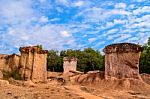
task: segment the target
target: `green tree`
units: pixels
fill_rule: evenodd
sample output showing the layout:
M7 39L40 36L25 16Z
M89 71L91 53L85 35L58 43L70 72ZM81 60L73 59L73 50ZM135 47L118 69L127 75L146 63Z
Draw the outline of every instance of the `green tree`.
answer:
M86 72L94 70L104 70L104 56L100 54L100 52L91 48L87 48L82 51L80 50L71 50L73 49L64 50L60 51L60 55L58 52L59 51L51 50L49 51L48 56L48 69L51 71L63 71L63 58L66 57L74 57L78 59L77 66L77 70L84 72Z
M39 44L36 46L42 50L43 48L43 46Z
M47 62L47 68L50 72L51 71L55 72L53 71L58 72L62 72L63 71L62 60L62 59L59 55L58 51L52 50L51 49L48 53Z
M149 73L150 75L150 38L149 36L148 41L145 45L141 46L143 47L143 52L141 53L140 64L140 73Z
M84 72L92 71L95 70L99 70L103 68L104 64L103 65L104 61L103 63L103 57L100 53L100 52L91 48L86 48L85 50L84 48L83 55L82 59L79 60L84 64L82 65L81 66L83 66L84 70ZM80 65L79 63L79 68L80 66Z

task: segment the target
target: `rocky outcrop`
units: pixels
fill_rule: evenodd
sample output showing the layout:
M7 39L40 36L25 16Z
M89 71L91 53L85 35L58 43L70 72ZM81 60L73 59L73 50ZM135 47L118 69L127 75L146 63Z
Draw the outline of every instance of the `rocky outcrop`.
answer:
M7 55L5 54L0 54L0 68L1 72L4 68L5 66L6 68L6 62L7 60L6 59Z
M131 78L140 79L139 70L139 60L142 49L141 47L135 44L129 43L118 43L120 44L115 44L109 45L105 47L104 52L106 53L105 56L105 78L108 79L112 77L114 77L120 79L127 78Z
M11 72L17 69L18 69L19 66L20 56L16 54L7 55L5 54L1 54L0 57L0 70L2 71Z
M3 79L3 74L1 70L0 73L0 79Z
M91 71L87 73L86 74L82 73L75 74L75 72L73 76L70 76L70 80L72 84L79 83L80 84L87 85L94 84L92 85L98 84L99 86L100 81L104 79L104 72L102 71Z
M76 71L77 65L77 58L64 57L63 62L64 60L63 66L64 72L63 73L65 74L69 72L70 70L75 71Z
M6 80L0 80L0 86L5 86L9 85L9 82Z
M143 81L147 83L148 84L150 84L150 74L142 73L144 74L140 74Z
M37 46L30 46L28 47L21 47L20 50L21 54L20 63L20 72L22 76L25 80L32 80L34 82L43 82L47 80L47 55L48 51L46 50L42 50Z

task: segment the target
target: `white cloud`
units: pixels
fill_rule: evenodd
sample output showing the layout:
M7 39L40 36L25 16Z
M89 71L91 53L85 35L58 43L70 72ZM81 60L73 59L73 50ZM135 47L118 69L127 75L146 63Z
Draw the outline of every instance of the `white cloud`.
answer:
M115 38L120 36L120 33L119 35L117 34L113 35L108 35L107 40L113 40Z
M116 33L118 30L119 29L112 29L106 32L107 36L108 35Z
M115 24L112 22L107 22L106 24L101 26L102 27L95 28L98 30L102 30L110 28L114 26Z
M128 21L127 20L115 19L114 20L114 24L124 24Z
M144 12L150 13L150 6L143 6L145 7L141 7L133 11L133 14L137 15L141 13L146 13Z
M149 23L150 22L149 18L150 20L150 15L148 14L146 15L144 15L140 17L132 17L128 19L129 23L130 24L143 22L148 22Z
M57 0L58 3L66 6L70 6L70 2L67 0Z
M4 46L2 50L1 49L0 52L4 52L2 51L3 50L5 50L5 52L9 53L14 50L13 49L14 48L18 48L21 46L25 46L32 45L41 44L47 49L58 49L56 50L64 49L64 44L68 44L68 48L73 48L71 47L77 46L73 37L70 33L69 29L67 29L65 25L61 26L63 25L50 24L40 25L39 21L40 22L56 21L60 19L56 18L53 19L49 20L48 21L48 17L36 12L36 10L32 8L32 3L34 3L29 1L31 0L24 0L20 1L14 0L16 1L8 0L2 0L4 1L0 1L0 26L2 29L3 24L10 24L10 25L4 32L4 34L0 35L0 39L2 37L0 46ZM3 3L6 4L8 5L3 5ZM38 24L33 24L34 22ZM12 49L10 49L11 46ZM8 47L8 52L7 50ZM60 34L61 32L61 36Z
M117 10L119 9L116 9L112 10L105 14L108 14L109 16L114 15L128 15L132 14L128 11L126 11L121 9Z
M136 5L132 4L127 7L130 9L134 9L136 7L134 6Z
M129 39L125 41L130 42L131 42L135 43L135 41L137 45L138 42L136 42L140 40L139 39L138 37L130 37L132 38L127 38Z
M70 37L70 33L67 31L60 31L61 36L64 37Z
M84 2L82 1L76 1L78 2L74 2L74 6L80 7L80 6L84 5Z
M143 38L145 35L145 33L138 33L137 36Z
M27 40L31 39L30 36L29 36L25 34L24 33L21 37L22 40Z
M97 38L90 38L87 40L91 43L94 42Z
M115 8L120 8L125 9L127 5L124 3L117 3L115 6Z
M138 28L150 28L150 23L145 21L144 22L134 23L130 25L131 26L127 28L133 28L131 29Z
M99 47L104 44L105 44L105 41L100 41L102 42L98 42L94 47L96 48Z
M46 2L46 0L39 0L40 3Z
M85 9L77 14L74 18L83 17L84 17L86 23L87 22L96 22L104 19L103 14L105 11L104 9L96 7L91 7L93 8L89 8ZM98 16L102 15L101 16L101 17Z
M32 2L29 0L24 0L20 1L14 0L15 1L9 0L3 0L1 1L0 2L0 14L1 18L0 19L0 23L13 24L25 24L30 22L31 21L35 20L35 19L34 15L39 16L35 14L34 9L32 9Z
M44 23L49 21L48 18L49 17L43 16L39 19L39 21Z
M108 17L111 17L115 15L117 15L128 16L132 14L130 11L127 11L123 9L117 9L107 10L103 8L97 7L91 7L93 8L88 8L84 10L77 14L74 18L83 17L84 18L84 22L87 23L88 22L92 22L96 23L103 22L103 20L106 20L110 18Z
M69 0L57 0L53 3L48 0L39 0L36 3L35 0L0 0L0 39L1 45L0 43L0 47L5 49L0 49L0 53L2 50L11 51L15 50L12 48L17 48L21 46L41 44L47 49L54 49L61 50L65 48L83 48L91 46L98 49L104 46L105 44L110 43L126 41L133 42L137 41L141 43L146 41L148 36L150 36L150 16L149 14L150 10L150 6L144 6L132 4L118 3L111 1L98 2L89 0L77 0L73 1ZM114 9L106 9L110 7Z
M55 18L48 20L52 22L55 21L59 21L61 19L59 18Z
M130 35L132 34L120 34L120 37L119 37L112 42L117 43L121 42L126 39L132 36Z
M13 30L15 34L11 35L10 36L9 32L5 34L5 40L9 39L10 40L6 42L8 43L12 46L18 47L22 46L26 46L33 45L41 44L47 49L55 49L57 50L64 49L64 44L68 44L68 48L69 46L70 48L75 46L76 44L74 39L69 32L65 31L63 30L65 30L65 26L57 25L43 25L45 26L40 26L30 27L30 29L24 28L17 28L17 27L14 29ZM32 31L32 32L30 31L31 29ZM60 34L61 32L61 36ZM65 40L64 38L65 36Z
M91 1L89 0L84 1L86 0L73 0L75 1L67 0L56 0L58 4L63 5L67 7L82 7L80 8L85 7L89 7L89 6L91 3Z

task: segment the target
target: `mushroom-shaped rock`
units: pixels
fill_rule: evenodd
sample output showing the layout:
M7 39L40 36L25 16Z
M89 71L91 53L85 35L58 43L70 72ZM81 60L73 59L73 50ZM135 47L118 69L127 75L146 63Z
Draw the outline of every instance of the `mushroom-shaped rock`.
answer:
M139 60L142 49L139 45L134 44L130 43L120 43L116 44L113 44L109 45L104 48L105 56L105 79L107 79L113 77L120 79L125 78L131 78L140 79L139 70Z

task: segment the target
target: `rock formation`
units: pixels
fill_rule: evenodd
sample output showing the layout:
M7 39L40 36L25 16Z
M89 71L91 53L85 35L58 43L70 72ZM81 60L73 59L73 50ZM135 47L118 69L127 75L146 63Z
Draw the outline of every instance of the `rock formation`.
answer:
M143 81L150 85L150 74L142 73L144 74L140 74Z
M19 49L21 53L20 64L20 72L22 76L25 80L32 80L34 82L43 82L47 80L47 55L48 51L46 50L42 50L37 46L32 46L27 47L20 47L20 49Z
M69 72L70 70L75 71L76 71L77 63L77 58L64 57L63 61L65 62L63 63L64 73L63 71L64 74Z
M105 56L105 79L110 79L108 78L114 77L120 79L127 78L131 78L140 79L139 70L139 60L142 49L141 47L135 44L129 43L117 43L119 44L115 44L109 45L104 48Z
M5 69L3 68L6 67L6 59L7 55L3 54L0 54L0 70L1 70Z
M0 80L3 79L3 74L1 70L0 73Z
M20 56L16 54L7 55L5 54L1 54L0 57L0 70L3 71L11 72L17 69L18 69L19 66Z

